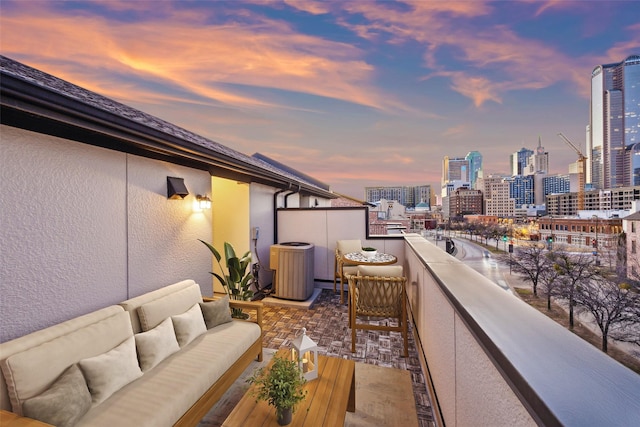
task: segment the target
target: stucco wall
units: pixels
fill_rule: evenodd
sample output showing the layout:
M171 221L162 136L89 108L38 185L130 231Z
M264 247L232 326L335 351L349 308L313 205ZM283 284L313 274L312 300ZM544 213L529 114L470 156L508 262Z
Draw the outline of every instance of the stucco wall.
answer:
M200 283L209 284L210 258L206 251L199 250L196 238L211 239L211 212L194 214L191 205L195 191L210 192L210 177L207 173L5 126L0 129L0 173L3 181L0 196L0 258L0 340L5 341L185 278L192 278ZM167 175L183 177L191 195L183 201L167 200L166 195L166 179ZM210 290L210 286L203 286L203 291Z

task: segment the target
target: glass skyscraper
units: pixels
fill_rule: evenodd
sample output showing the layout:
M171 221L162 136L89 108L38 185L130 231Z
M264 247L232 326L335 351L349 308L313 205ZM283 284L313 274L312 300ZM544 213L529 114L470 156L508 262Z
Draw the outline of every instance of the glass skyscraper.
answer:
M512 173L512 175L522 175L525 173L529 159L534 153L532 150L523 147L518 151L512 154L510 158Z
M591 152L586 154L590 157L591 184L594 188L601 189L615 188L632 185L640 172L640 160L637 155L640 141L640 55L632 55L620 63L599 65L592 70L590 121L587 144Z
M481 153L477 151L471 151L465 156L465 160L467 160L469 165L469 180L471 184L471 188L475 188L475 187L479 172L482 171L482 161L483 159Z

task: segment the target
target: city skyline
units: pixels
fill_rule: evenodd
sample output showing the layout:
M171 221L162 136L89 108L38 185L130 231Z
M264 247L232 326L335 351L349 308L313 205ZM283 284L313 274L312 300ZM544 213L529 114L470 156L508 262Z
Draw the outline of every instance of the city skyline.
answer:
M585 149L585 126L589 124L589 102L592 70L598 65L619 62L640 51L640 3L619 1L567 2L359 2L277 1L263 2L85 1L53 2L4 1L0 16L0 47L6 56L156 116L251 156L256 151L329 184L334 191L361 198L367 186L409 186L429 184L436 188L441 179L441 158L476 151L482 153L484 174L509 172L509 155L522 147L536 147L540 138L550 158L549 173L566 173L576 154L556 135L560 132Z

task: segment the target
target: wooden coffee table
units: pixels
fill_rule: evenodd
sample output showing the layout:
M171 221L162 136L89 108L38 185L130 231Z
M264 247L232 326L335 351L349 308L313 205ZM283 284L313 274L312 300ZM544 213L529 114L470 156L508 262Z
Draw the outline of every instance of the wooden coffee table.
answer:
M355 412L355 361L319 355L318 378L306 383L304 387L307 391L306 399L299 404L293 416L291 426L344 426L346 411ZM278 426L275 410L264 401L257 402L251 391L254 386L251 386L222 425L224 427L267 426ZM290 350L281 349L275 354L282 357L290 354Z

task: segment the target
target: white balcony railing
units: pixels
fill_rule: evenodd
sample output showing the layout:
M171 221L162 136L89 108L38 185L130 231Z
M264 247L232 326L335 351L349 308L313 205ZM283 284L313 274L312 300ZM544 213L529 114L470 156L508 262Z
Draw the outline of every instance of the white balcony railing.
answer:
M496 285L488 279L418 235L406 235L404 260L411 311L418 340L417 344L435 393L436 402L446 426L486 425L497 426L543 425L586 426L623 426L640 425L640 376L630 370Z

